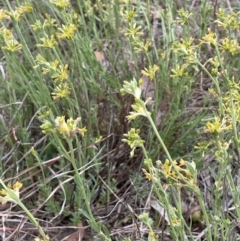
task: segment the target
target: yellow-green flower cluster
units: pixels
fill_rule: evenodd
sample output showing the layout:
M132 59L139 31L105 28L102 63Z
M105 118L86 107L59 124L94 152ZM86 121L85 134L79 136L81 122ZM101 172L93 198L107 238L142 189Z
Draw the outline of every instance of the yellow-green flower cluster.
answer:
M150 40L146 40L145 42L139 41L133 41L134 49L136 52L143 52L147 53L149 49L149 48L152 44Z
M141 86L142 82L141 82L142 80L138 81L140 82L138 84L135 78L132 81L128 82L129 81L124 81L123 88L120 89L120 91L122 95L129 94L133 95L136 98L140 98L141 96Z
M185 76L185 77L188 76L188 73L186 69L188 65L186 64L181 65L183 66L176 65L176 68L171 70L172 74L169 76L172 78L181 78Z
M194 45L194 39L191 37L185 39L181 39L181 41L174 41L172 47L173 52L179 55L179 56L183 56L183 57L187 56L191 56L195 54L195 49L196 51L197 46Z
M65 22L61 27L57 27L56 20L47 15L43 23L38 20L32 25L33 30L36 31L41 30L44 36L39 40L42 42L37 44L37 47L53 49L58 45L58 39L74 40L75 34L77 27L73 22L77 19L76 13L70 11L71 13L68 12L67 7L71 5L69 0L52 0L51 3L62 9L65 21ZM53 61L47 61L42 55L38 54L36 57L36 61L37 65L35 67L41 66L42 73L43 75L50 74L51 79L54 81L54 89L51 94L54 101L55 100L65 98L71 94L71 89L68 80L68 64L62 64L58 58ZM47 27L54 27L48 31ZM50 34L47 33L50 32Z
M2 204L6 204L8 202L15 202L14 198L11 195L11 191L10 193L8 189L12 190L17 196L18 198L19 196L19 190L21 189L22 185L22 183L21 183L17 181L17 182L12 185L13 184L8 184L7 187L7 189L2 189L0 192L0 201Z
M237 11L232 11L229 13L227 13L225 9L221 8L219 8L219 10L217 14L217 20L215 20L215 24L216 22L220 28L221 27L227 30L231 31L231 29L234 30L236 30L240 28L240 11L236 12Z
M138 37L143 35L143 32L141 30L141 26L137 26L135 22L129 29L128 28L125 34L125 36L129 36L131 38L136 41L137 38L138 40Z
M124 19L127 21L128 27L126 31L125 32L124 36L127 36L134 47L134 50L137 52L142 52L147 53L149 49L149 48L152 44L153 43L149 40L141 40L141 36L145 35L144 34L140 25L137 25L136 20L134 23L134 18L138 16L137 15L134 9L130 10L125 11L123 14L122 13Z
M134 111L131 111L127 117L126 115L127 120L129 121L134 120L139 116L144 116L148 118L151 114L152 113L148 111L146 105L147 107L147 104L152 102L151 98L148 98L145 102L140 99L135 98L135 103L131 105L131 106Z
M236 39L234 39L224 38L221 42L221 44L219 44L219 47L222 52L229 52L232 54L230 55L234 55L238 53L239 53L240 48L238 43Z
M57 26L56 21L56 19L52 18L47 14L46 13L46 18L43 23L38 19L37 19L35 23L31 25L31 26L34 32L35 31L44 30L45 28L50 27L55 27Z
M50 76L52 80L53 79L55 84L57 84L52 93L52 96L54 100L61 98L64 98L70 95L70 93L71 93L69 84L67 83L68 75L68 64L64 65L60 64L58 60L48 62L42 55L38 54L36 58L36 63L39 64L34 67L37 68L38 66L42 66L42 74L45 75L50 72Z
M81 119L80 117L74 120L73 118L69 118L66 122L65 120L65 116L60 116L55 119L55 126L57 130L58 130L60 134L63 134L67 136L67 137L71 137L78 133L83 136L85 135L83 134L87 131L86 127L82 128L81 129L77 127L77 126Z
M136 16L136 11L135 13L134 9L130 10L123 11L123 15L122 13L124 19L126 19L128 23L131 23L135 16Z
M42 42L41 44L37 44L37 47L41 47L48 48L52 49L53 48L58 44L56 40L55 39L54 35L51 35L49 38L49 36L41 38L40 39L41 43Z
M126 139L122 139L122 141L127 143L130 147L132 150L130 154L131 157L133 157L135 149L138 147L143 147L144 142L145 143L144 139L143 141L139 134L140 133L140 129L131 128L131 130L126 134L124 134L124 137L126 137Z
M179 187L181 187L184 183L188 185L192 186L196 185L197 175L196 167L194 162L188 162L181 159L179 161L175 161L171 164L169 160L167 158L163 164L159 161L158 162L158 166L166 179L177 185Z
M2 49L7 51L10 52L14 52L18 51L22 49L22 44L19 43L14 37L11 31L8 29L4 27L1 27L0 30L0 39L3 44Z
M200 44L205 44L203 43L209 44L215 46L217 45L218 41L215 33L211 31L210 27L208 30L208 33L204 35L200 41Z
M192 13L188 12L190 11L184 10L182 7L181 9L177 11L178 15L176 22L182 24L180 25L185 25L190 16L192 16Z
M152 81L155 76L156 71L160 69L159 68L157 65L152 65L154 66L149 66L149 68L146 68L140 72L144 75L144 76L149 77L150 81L151 79Z
M211 67L211 73L215 78L219 73L219 68L221 68L221 65L224 64L224 58L221 58L219 61L219 59L216 55L214 58L210 59L210 62L209 60Z
M27 13L33 12L32 11L32 7L29 3L25 3L21 5L20 6L15 8L15 10L13 10L9 11L1 9L0 12L0 21L4 20L5 19L10 19L10 17L16 21L18 22L22 16L23 16Z
M73 40L75 36L76 35L74 35L77 28L75 24L71 23L67 25L62 25L62 27L57 29L60 31L57 34L57 38L62 39L68 39Z
M205 152L209 150L209 148L212 143L211 141L202 141L198 142L196 146L194 146L195 149L200 151L201 153L202 151L202 157L206 156L205 155Z
M239 81L235 81L235 80L233 77L232 79L228 81L228 83L230 90L225 93L223 98L224 108L227 114L230 116L234 115L234 117L237 123L240 123L240 86ZM229 116L228 118L228 123L231 122L230 117Z
M70 0L51 0L49 1L58 7L62 9L64 9L68 7L69 5L70 7Z
M205 128L205 132L213 133L218 134L224 131L227 131L232 129L232 123L227 120L226 117L223 117L221 120L220 117L216 116L212 122L208 121L206 124Z
M70 119L65 120L65 116L60 116L55 119L54 123L48 120L44 120L43 122L45 122L40 126L44 134L53 133L58 133L64 137L72 138L73 137L77 134L84 136L84 134L87 130L86 127L82 128L79 128L78 125L81 119L80 117L74 120L73 118L68 118Z
M129 82L125 81L124 82L123 88L120 89L120 91L122 95L129 94L133 95L135 98L135 103L131 106L134 111L129 113L131 114L126 117L129 121L136 119L135 118L138 116L143 116L148 117L152 114L147 110L147 104L152 101L151 98L148 98L144 103L144 101L140 99L141 95L141 91L142 79L139 80L139 83L137 83L136 79L133 79L133 80Z
M15 11L11 12L10 16L14 18L17 21L19 21L20 17L22 17L25 13L29 13L32 12L32 6L28 3L24 3L26 4L21 5L18 7L17 7Z
M4 21L2 20L10 19L10 15L9 17L10 13L10 12L6 10L2 9L0 9L0 22Z
M40 20L36 20L36 22L35 23L31 25L33 29L33 31L43 31L44 34L42 38L40 38L41 43L36 44L38 47L53 48L58 44L56 40L57 39L73 40L75 38L75 34L77 29L77 27L75 23L79 23L79 19L77 13L70 9L70 11L66 9L70 4L69 0L52 0L51 2L57 6L58 7L62 9L62 14L64 17L64 23L60 26L57 25L57 20L46 14L45 18L46 18L43 22L43 24ZM47 28L51 28L52 26L51 31L47 31Z
M69 95L70 95L71 91L70 93L70 88L68 83L66 82L62 83L60 83L56 86L51 94L52 94L53 101L54 100L55 100L59 98L64 98Z
M190 37L187 38L179 40L173 42L172 47L172 52L176 54L178 56L184 59L184 63L181 67L178 65L174 68L172 70L173 75L171 77L173 78L185 76L188 76L188 72L187 69L190 65L192 69L197 69L197 64L198 60L197 58L197 54L198 44L197 46L194 42L194 38Z

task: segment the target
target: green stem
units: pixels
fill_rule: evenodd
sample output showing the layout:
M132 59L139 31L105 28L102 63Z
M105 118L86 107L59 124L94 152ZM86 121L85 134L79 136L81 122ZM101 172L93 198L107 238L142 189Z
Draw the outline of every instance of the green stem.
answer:
M165 152L167 156L167 157L171 163L172 165L173 163L173 161L171 156L169 152L168 151L168 150L161 137L157 129L155 124L152 119L149 113L146 110L146 116L148 119L154 131L154 132L158 139Z
M209 220L209 215L206 210L205 204L203 200L204 200L201 195L201 193L199 189L198 190L197 192L196 192L199 204L201 208L203 214L204 220L206 224L207 230L206 236L208 236L207 240L210 241L212 241L211 226Z
M91 225L94 229L96 231L106 240L108 241L112 241L101 231L101 226L97 223L92 213L90 202L88 197L87 196L86 190L85 190L83 181L78 171L78 169L75 160L74 153L74 149L71 140L67 139L68 144L70 149L71 160L70 161L73 167L75 174L74 178L78 187L80 190L84 200L85 200L85 202L89 217L89 219L92 225Z

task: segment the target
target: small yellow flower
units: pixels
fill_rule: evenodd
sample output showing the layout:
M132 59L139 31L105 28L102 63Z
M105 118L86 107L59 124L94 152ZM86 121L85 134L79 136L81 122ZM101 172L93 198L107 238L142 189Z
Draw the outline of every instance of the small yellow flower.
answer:
M214 89L213 88L209 88L208 91L209 93L215 97L219 96L218 95Z
M136 15L136 12L133 10L129 10L131 11L126 10L124 13L123 17L127 20L127 21L129 24Z
M155 234L153 230L152 229L149 233L149 234L151 237L155 237Z
M32 11L32 6L28 3L23 4L25 5L21 5L18 7L13 11L9 12L9 14L14 20L18 22L20 20L20 16L21 17L26 13L28 13Z
M180 168L181 167L186 165L186 161L185 161L182 159L180 159L179 164Z
M0 189L0 193L2 196L6 196L7 193L6 190L2 189L1 191Z
M13 184L12 188L14 191L18 191L19 193L20 188L21 190L22 184L22 182L21 184L18 180L17 182Z
M152 175L149 173L144 169L142 169L143 172L147 180L148 179L150 182L152 179Z
M156 65L152 66L149 66L148 70L147 68L146 68L140 72L143 74L143 75L150 78L150 80L154 80L153 79L155 75L155 73L158 69L159 71L159 67Z
M181 78L185 76L188 76L188 72L186 70L187 65L185 64L180 67L178 64L176 67L176 68L171 70L172 74L169 76L172 78Z
M205 132L214 133L220 133L225 130L229 130L232 129L232 124L227 124L227 122L226 118L223 118L221 121L220 118L217 116L215 117L213 122L208 121L206 124L205 128Z
M174 41L172 45L172 48L173 52L179 54L179 56L192 56L194 53L194 49L195 51L196 46L194 46L194 39L193 37L189 37L191 38L181 39L181 42L177 41Z
M181 220L179 219L176 219L172 220L172 225L175 226L180 226L181 224Z
M168 178L171 174L171 167L170 163L168 159L166 159L164 164L163 165L163 171L166 178Z
M14 52L20 50L22 48L22 44L19 43L14 37L11 31L3 27L0 30L0 36L2 36L4 40L5 44L6 45L1 48L4 49L10 52Z
M148 111L146 107L146 105L152 101L151 98L148 98L145 102L140 99L136 98L135 99L135 104L131 105L131 106L134 111L131 111L127 117L126 115L127 120L129 121L134 120L139 116L143 116L147 117L151 115L151 112Z
M70 89L69 84L65 82L66 83L61 83L56 87L55 88L51 95L52 95L53 99L55 100L59 98L64 98L70 95L71 93Z
M125 36L129 36L134 39L138 36L142 36L143 34L144 33L140 31L141 27L142 26L136 26L136 23L134 23L132 27L129 29L127 29L127 33L126 31Z
M151 41L149 40L148 39L145 43L138 40L139 41L135 41L134 40L133 45L135 45L134 50L135 48L136 52L146 52L144 53L148 52L149 47L152 45Z
M50 62L49 65L51 69L51 70L56 71L57 71L57 68L59 64L59 62L56 58L55 60ZM62 66L60 66L61 71L62 70ZM48 63L45 64L48 65Z
M35 23L30 26L33 28L33 32L34 31L42 30L47 27L51 27L56 26L56 19L50 18L50 16L49 15L45 16L48 18L46 19L45 19L43 23L39 20L37 19Z
M51 16L47 14L46 17L48 19L45 19L43 24L43 28L48 27L52 27L57 26L56 21L56 19L49 17Z
M41 47L52 48L56 45L57 45L57 41L55 39L53 35L51 35L50 39L48 36L47 38L45 37L39 39L42 41L42 44L37 44L37 47Z
M50 71L54 71L57 72L57 67L58 69L59 61L57 60L53 60L55 61L48 62L46 61L41 63L46 66L42 68L42 74L44 75L50 72ZM60 70L61 72L62 67L61 65Z
M97 143L102 142L100 141L104 138L101 136L95 138L95 143Z
M127 139L122 139L122 141L128 144L132 150L130 154L131 157L133 157L135 149L138 147L142 147L145 142L144 139L143 141L139 134L140 133L140 129L131 128L131 130L126 134L124 134L124 137Z
M68 77L68 65L66 64L65 66L61 65L60 65L56 71L56 73L51 76L52 80L53 78L55 82L57 81L62 82L62 81L67 79Z
M205 34L200 41L200 44L207 43L207 44L211 44L215 46L217 43L217 39L215 33L212 32L210 28L208 30L208 34Z
M76 134L78 133L83 136L85 135L83 134L87 131L86 127L82 128L81 129L77 127L77 124L80 122L81 118L78 118L75 120L71 118L67 120L67 123L64 116L60 116L55 119L55 126L59 132L59 133L67 136L68 137L72 137Z
M63 9L67 8L70 4L70 1L68 0L50 0L50 2L51 2L58 7Z
M17 10L12 11L10 13L10 17L12 18L17 22L19 22L21 15Z
M20 6L17 8L16 9L16 10L20 15L24 15L23 14L32 12L33 9L31 5L32 4L26 3L25 4Z
M228 14L225 9L221 8L219 8L219 12L217 14L217 20L214 22L218 24L218 26L231 31L231 27L234 30L239 29L240 25L239 16L239 10L238 12L233 11Z
M20 44L17 40L13 39L9 40L7 40L5 44L7 44L1 48L5 50L6 50L10 52L14 52L18 51L22 49L22 44Z
M36 56L35 60L37 64L41 64L41 65L46 63L47 62L45 58L40 54L36 54L38 55Z
M193 14L188 11L183 9L182 7L181 9L177 11L178 15L176 22L178 22L182 25L184 25L187 21L189 17L193 15Z
M0 21L4 20L5 19L10 19L10 15L9 17L10 13L10 12L6 10L2 9L0 9Z
M77 28L74 24L70 23L72 24L66 25L62 25L62 28L58 28L58 30L61 32L57 33L57 38L62 39L68 39L73 40L74 38L74 34Z
M0 37L1 35L6 43L8 41L14 39L14 37L11 30L8 29L4 27L1 27L0 30Z
M38 19L37 19L34 24L31 25L32 28L35 33L37 31L43 29L43 26L40 20Z
M39 127L42 129L42 133L45 134L54 132L54 127L52 123L48 120L44 120L43 124Z
M65 120L65 116L60 116L56 118L55 121L55 125L59 131L61 135L62 134L68 132L68 128L67 124Z
M220 45L220 50L224 51L228 51L229 52L233 55L237 53L238 53L240 48L238 43L236 39L235 41L235 39L231 40L228 38L224 38L221 44Z

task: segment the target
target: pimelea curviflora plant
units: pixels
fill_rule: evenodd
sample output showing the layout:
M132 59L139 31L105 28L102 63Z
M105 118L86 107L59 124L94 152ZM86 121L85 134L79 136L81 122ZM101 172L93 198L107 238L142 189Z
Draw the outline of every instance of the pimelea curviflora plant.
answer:
M170 200L170 196L167 190L173 187L177 189L179 194L182 187L186 187L199 194L200 196L200 191L197 184L197 170L194 162L187 162L182 159L178 162L172 159L152 119L151 114L147 109L147 103L151 101L150 97L144 102L141 98L141 79L137 85L137 82L135 79L129 82L125 81L123 87L120 91L123 95L130 94L134 96L134 104L132 104L132 110L126 118L130 121L135 119L139 116L143 116L147 118L153 129L154 133L165 152L168 158L163 162L157 161L155 167L144 146L144 141L140 136L140 131L133 128L126 134L124 134L124 138L122 141L127 143L132 150L130 156L133 157L135 148L140 147L143 151L145 160L144 163L146 167L143 172L147 179L152 182L153 191L155 191L159 201L166 211L168 218L168 223L170 227L172 236L176 238L180 235L184 238L184 228L186 225L181 213L181 207L176 208L171 205ZM146 216L142 215L138 218L149 226L150 224ZM149 236L153 241L156 238L152 228L150 228ZM167 180L166 184L162 184L162 177Z

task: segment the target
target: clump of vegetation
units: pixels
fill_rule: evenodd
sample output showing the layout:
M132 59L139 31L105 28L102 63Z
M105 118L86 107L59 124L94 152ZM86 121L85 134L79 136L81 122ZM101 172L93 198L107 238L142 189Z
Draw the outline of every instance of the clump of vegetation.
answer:
M0 78L0 111L1 117L0 138L0 183L2 187L0 194L1 210L7 214L1 233L3 240L10 236L39 241L56 240L201 240L238 240L239 198L239 126L240 118L238 69L240 48L238 40L240 26L239 7L236 3L210 3L206 1L195 1L190 5L184 1L113 1L101 0L91 1L47 0L40 3L32 1L23 2L4 0L0 13L0 45L1 49ZM26 223L26 216L30 223Z

